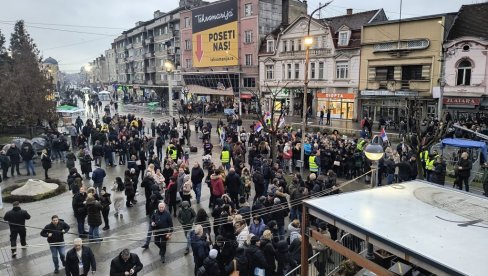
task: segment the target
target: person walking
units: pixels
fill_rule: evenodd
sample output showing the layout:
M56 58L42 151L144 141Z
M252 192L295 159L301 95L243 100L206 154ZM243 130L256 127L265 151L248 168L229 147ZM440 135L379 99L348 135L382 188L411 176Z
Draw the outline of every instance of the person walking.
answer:
M3 180L5 180L9 178L7 175L8 174L8 170L11 165L10 160L3 149L0 152L0 165L2 169L2 176Z
M6 155L10 158L11 166L11 175L13 178L14 174L14 169L19 177L21 174L19 168L20 161L20 157L21 157L19 148L17 148L15 144L12 143L6 153Z
M96 272L96 262L95 257L92 251L89 247L82 245L82 238L76 238L73 242L74 247L67 252L66 255L65 268L66 276L86 276L90 274L90 270L93 276Z
M125 186L121 178L120 177L116 177L112 187L113 195L112 201L113 201L115 211L114 215L117 219L119 217L119 213L123 206L123 204L125 200L124 192L125 188ZM120 218L124 217L122 216L124 215L120 214Z
M111 198L111 194L106 192L106 187L102 187L101 195L100 198L100 202L102 206L102 215L104 222L105 226L101 229L105 231L110 229L109 222L109 217L108 217L110 210L110 206L112 203Z
M197 204L200 204L201 194L202 181L205 175L205 174L199 163L200 162L195 162L195 163L191 171L191 180L193 187L194 193L195 191L196 200Z
M71 227L56 215L53 215L51 219L51 223L44 227L40 234L42 237L46 237L48 242L50 245L50 249L52 256L53 263L55 268L54 273L57 274L59 273L59 264L58 253L60 259L63 266L65 266L65 255L64 234L68 232Z
M187 239L187 246L185 251L185 255L189 254L190 244L189 231L191 230L196 217L196 213L187 201L183 201L181 204L181 208L177 218L180 223L181 224L184 231L185 236Z
M75 168L75 163L77 159L76 156L73 151L68 151L68 153L66 155L66 167L68 168L68 172L71 172L72 169Z
M46 181L48 178L49 180L48 171L52 166L52 162L51 158L48 154L47 150L45 149L43 149L41 155L41 163L45 173L45 177Z
M143 264L142 264L138 255L134 253L130 253L129 249L123 249L119 255L113 259L112 259L110 267L110 276L128 275L133 276L137 276L138 272L140 272L143 268Z
M162 263L165 263L165 258L167 242L171 237L173 230L173 223L172 218L170 214L166 209L166 203L159 203L158 209L151 217L151 224L153 228L154 232L154 237L156 246L158 246L160 250L159 253Z
M20 236L21 246L27 246L26 239L26 233L25 220L29 220L31 217L27 211L20 208L20 203L16 200L13 204L13 208L7 212L3 219L9 223L12 258L16 258L16 246L17 236Z
M472 167L472 162L469 158L468 159L469 155L467 152L463 152L460 159L457 164L457 174L456 174L458 189L461 190L463 189L463 181L464 183L465 189L468 193L469 191L469 182L470 174Z
M89 232L86 232L84 224L85 224L85 219L87 215L85 203L86 203L87 193L86 194L85 189L82 185L79 189L78 193L75 194L72 199L72 208L77 221L77 226L80 239L81 237L85 237L88 233Z
M96 164L95 166L96 166L95 170L92 173L92 180L94 184L93 188L94 187L98 195L100 195L103 185L103 181L106 176L106 173L104 169L102 169L100 164Z
M191 242L192 252L193 250L194 268L194 275L197 276L198 268L202 266L205 258L209 253L210 249L209 242L207 235L204 231L202 225L196 225L194 229L189 234L189 238Z
M36 175L33 162L33 157L35 156L35 152L33 149L32 144L28 142L24 142L21 147L21 151L20 153L23 161L24 161L27 172L27 176L31 175Z
M99 233L99 227L102 223L102 218L101 211L103 207L99 201L95 199L94 194L88 193L86 200L87 218L87 222L89 226L89 237L90 241L98 242L102 240Z

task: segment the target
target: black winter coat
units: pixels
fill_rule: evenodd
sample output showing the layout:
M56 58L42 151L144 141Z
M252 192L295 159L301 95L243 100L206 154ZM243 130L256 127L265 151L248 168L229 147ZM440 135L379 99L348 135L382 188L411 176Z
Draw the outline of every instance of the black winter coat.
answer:
M246 255L249 263L250 273L254 273L255 268L259 267L260 268L264 269L268 266L267 265L263 252L255 245L250 245L247 249L246 251Z
M70 226L61 219L59 219L59 221L57 225L55 225L51 223L45 226L41 232L40 235L47 238L48 243L59 243L64 242L64 233L68 232L70 228ZM49 236L50 232L52 234L50 238Z
M84 217L87 215L86 208L84 202L85 201L87 196L86 193L78 193L74 195L72 201L72 206L75 217Z
M102 218L101 214L102 206L99 201L95 200L89 200L91 201L87 201L86 205L87 213L87 221L88 225L93 226L100 226L102 223Z
M235 194L239 192L240 188L241 182L240 176L236 173L235 172L233 173L229 173L226 178L225 181L225 185L227 189L227 192L231 194Z
M205 273L202 275L208 276L212 276L221 275L221 271L219 266L216 260L209 257L206 257L203 263L203 267L205 268Z
M137 273L141 271L143 269L143 265L140 260L137 254L131 253L130 252L130 256L127 262L123 260L121 256L120 255L116 257L111 261L110 272L110 276L125 276L125 272L129 272L132 269L134 269L134 274L131 275L136 276L137 276Z
M79 265L79 260L75 248L73 248L67 252L66 257L66 261L65 270L67 276L80 276ZM96 271L96 263L94 255L90 248L82 245L82 251L81 260L83 264L83 274L88 276L89 270Z
M6 155L10 158L11 163L14 164L20 163L20 152L19 148L15 147L15 148L10 147L7 151Z
M25 220L27 220L31 218L31 217L26 210L23 210L19 207L13 207L13 209L8 211L5 215L4 218L5 221L9 222L10 231L24 228L26 227L21 225L25 225Z

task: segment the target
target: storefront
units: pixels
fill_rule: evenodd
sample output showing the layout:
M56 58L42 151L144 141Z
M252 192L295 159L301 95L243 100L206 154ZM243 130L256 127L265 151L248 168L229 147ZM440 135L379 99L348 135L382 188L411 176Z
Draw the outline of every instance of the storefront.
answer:
M449 112L454 119L466 118L471 115L471 116L475 117L480 111L484 109L482 98L474 97L444 97L443 100L444 108L444 112Z
M324 93L318 92L317 95L318 108L317 112L321 112L319 111L322 110L326 113L329 108L331 112L331 118L352 120L354 117L354 104L355 94L351 93Z

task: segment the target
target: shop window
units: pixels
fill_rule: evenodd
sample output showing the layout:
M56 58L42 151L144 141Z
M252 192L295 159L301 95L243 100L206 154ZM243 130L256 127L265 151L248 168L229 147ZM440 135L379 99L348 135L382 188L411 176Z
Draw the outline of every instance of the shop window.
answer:
M348 62L346 61L341 61L336 63L336 79L348 79Z
M318 78L320 79L324 79L324 62L319 62L318 69L319 70L318 74Z
M421 80L422 78L422 65L410 65L406 66L402 66L402 80Z
M266 78L267 80L271 80L274 79L274 65L266 65Z
M299 79L299 64L295 64L295 79Z
M376 74L376 80L383 81L388 80L394 80L394 66L386 66L384 67L377 67L375 68Z
M470 85L471 74L472 66L471 62L467 60L462 60L464 61L460 62L457 71L457 78L456 85L462 85L467 86L465 85Z
M243 78L243 86L247 88L251 88L256 87L256 82L255 78Z

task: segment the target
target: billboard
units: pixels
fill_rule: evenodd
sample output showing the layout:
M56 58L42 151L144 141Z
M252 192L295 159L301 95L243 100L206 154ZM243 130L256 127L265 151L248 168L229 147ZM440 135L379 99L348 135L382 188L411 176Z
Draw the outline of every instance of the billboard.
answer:
M192 29L193 61L193 67L233 66L239 64L238 55L238 11L237 0L230 0L197 8L192 11Z

